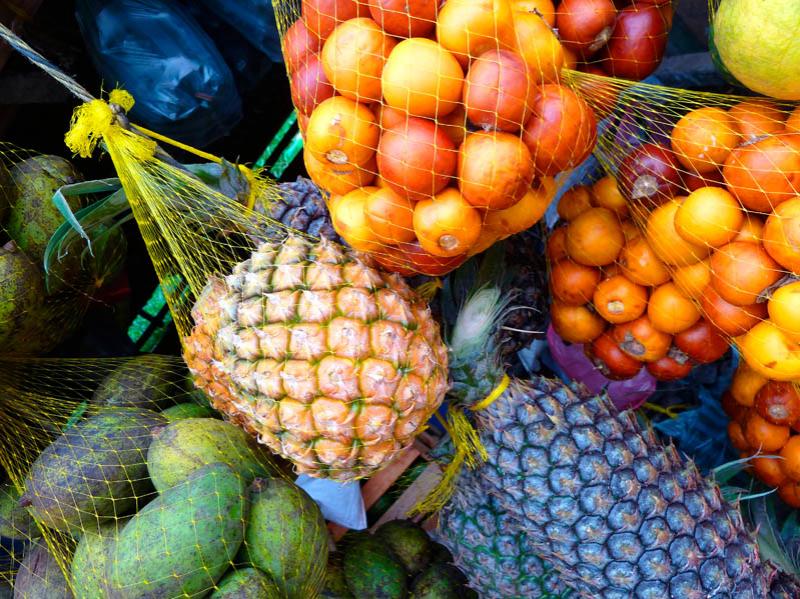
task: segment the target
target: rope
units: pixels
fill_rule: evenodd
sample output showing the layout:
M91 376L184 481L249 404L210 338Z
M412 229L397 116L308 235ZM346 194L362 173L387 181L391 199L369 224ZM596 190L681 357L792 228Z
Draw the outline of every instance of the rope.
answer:
M0 22L0 37L4 40L14 49L35 65L43 70L60 83L71 93L76 97L84 102L90 102L95 99L87 90L32 48L7 27Z

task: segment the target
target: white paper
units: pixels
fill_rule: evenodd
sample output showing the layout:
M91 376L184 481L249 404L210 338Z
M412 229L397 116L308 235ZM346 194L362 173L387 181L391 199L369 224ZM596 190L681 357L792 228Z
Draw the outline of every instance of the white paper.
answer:
M366 512L361 492L361 488L358 482L341 483L327 479L320 479L301 474L295 481L297 485L305 490L319 506L325 519L352 530L364 530L367 526Z

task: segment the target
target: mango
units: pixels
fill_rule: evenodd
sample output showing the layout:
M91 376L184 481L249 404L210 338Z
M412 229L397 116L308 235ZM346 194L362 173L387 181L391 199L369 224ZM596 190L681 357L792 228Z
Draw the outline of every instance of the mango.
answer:
M30 313L41 305L44 294L44 283L42 274L36 266L19 248L15 242L11 241L0 247L0 353L6 353L17 352L16 348L10 342L27 320Z
M218 588L211 594L210 599L283 599L278 588L270 578L255 568L243 568L227 573L218 584Z
M105 599L105 581L107 562L109 552L126 521L121 519L102 523L97 531L87 531L81 538L74 553L70 570L70 579L75 599Z
M407 574L402 564L386 543L374 536L356 538L346 549L344 557L344 571L348 586L355 597L369 597L373 599L402 599L406 597L407 589Z
M14 599L72 599L73 595L69 588L67 580L58 562L49 550L46 544L41 542L30 549L23 559L14 581Z
M174 361L163 356L153 355L143 355L123 362L103 380L94 393L93 402L99 404L105 404L114 406L142 408L158 410L174 405L174 397L183 394L175 374L176 365Z
M184 480L191 472L208 464L218 462L227 464L244 478L248 484L258 476L268 476L274 471L268 451L257 443L254 438L238 427L225 421L209 418L190 418L175 421L156 432L147 456L148 471L155 487L161 493Z
M171 423L179 420L191 418L213 418L218 417L217 413L211 408L192 402L180 403L173 406L162 411L161 414Z
M291 482L282 478L263 479L258 477L251 486L251 511L245 537L245 551L249 562L269 575L280 588L282 595L290 599L304 599L317 596L323 584L328 554L328 533L325 521L319 508L306 492Z
M248 492L244 479L224 464L217 463L205 466L191 473L183 483L168 489L141 510L127 523L110 549L106 569L106 596L110 599L151 599L181 596L202 596L210 592L229 567L242 542L249 507Z
M27 540L32 537L39 537L39 531L27 509L18 505L20 493L14 485L7 483L0 486L0 537L18 540Z
M65 532L81 533L89 527L96 531L100 522L111 517L119 517L136 510L153 493L147 476L146 457L154 429L165 422L165 418L149 410L111 407L102 409L95 415L72 426L43 451L34 463L25 481L25 490L20 499L20 506L30 508L34 517L44 525Z

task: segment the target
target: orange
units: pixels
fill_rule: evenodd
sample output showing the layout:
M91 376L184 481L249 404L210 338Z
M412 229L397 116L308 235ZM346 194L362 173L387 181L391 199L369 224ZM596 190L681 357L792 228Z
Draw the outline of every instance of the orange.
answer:
M785 475L794 481L800 481L800 435L796 435L791 437L782 448L779 454L784 460L775 460L780 466Z
M650 215L647 221L645 236L658 257L669 266L686 266L697 262L705 258L711 252L709 247L692 243L682 238L675 229L675 215L683 202L683 198L675 198L656 208Z
M752 449L757 451L768 452L775 452L781 449L788 440L790 432L789 427L772 424L753 411L748 418L744 428L745 438Z
M396 44L393 38L385 34L373 20L368 18L355 18L341 23L325 42L322 51L322 61L325 74L336 90L345 97L362 102L380 101L381 97L381 75L387 57Z
M767 382L766 378L748 366L746 362L742 361L736 371L731 382L730 392L736 402L743 406L752 407L755 402L755 397L758 392Z
M733 241L742 241L756 243L761 243L764 225L764 221L756 215L747 213L740 229Z
M402 110L413 116L430 117L441 117L455 110L461 100L464 75L462 68L452 54L436 42L423 38L412 38L400 42L389 55L382 72L382 87L384 97L388 106Z
M741 451L749 451L749 446L744 436L744 433L740 424L732 421L728 423L728 434L732 444L735 448Z
M732 304L742 306L750 305L758 302L762 293L769 287L783 277L780 267L769 255L761 245L747 242L732 242L717 249L710 259L711 275L711 284L724 300Z
M592 302L599 315L609 322L617 324L634 320L643 314L648 304L648 293L646 288L631 281L622 275L615 275L599 283L593 295Z
M324 40L329 36L340 23L356 17L370 17L368 3L355 0L302 0L301 7L303 20L309 31L314 35Z
M641 232L639 228L634 221L630 220L626 220L621 223L621 225L624 237L627 242L641 236Z
M372 183L375 178L375 174L377 170L377 164L374 157L362 166L355 166L350 164L338 165L323 162L319 160L304 147L303 156L304 164L308 175L315 184L324 190L335 195L343 195L357 188Z
M555 299L569 305L582 305L591 301L600 282L601 276L599 269L579 264L567 258L559 261L552 266L549 278L549 282L552 294Z
M425 37L433 31L438 10L438 0L369 0L369 9L373 18L388 34L401 37Z
M492 246L498 241L504 238L502 234L496 230L483 226L477 240L469 249L466 255L469 257L484 252Z
M329 209L333 226L337 233L354 249L367 252L379 251L382 245L381 241L374 233L371 225L366 217L365 208L366 202L372 193L380 188L367 186L356 189L342 196L335 197L329 204Z
M739 306L728 302L719 295L713 286L709 284L703 291L699 299L704 317L715 327L728 337L736 337L744 334L767 317L767 310L766 303L758 303L747 306Z
M648 287L660 285L669 281L671 276L669 271L662 261L658 258L644 237L637 235L631 239L627 240L618 258L619 264L626 277L635 283Z
M624 238L619 221L613 212L605 208L591 208L578 216L567 225L566 242L566 248L570 257L577 262L591 266L605 266L615 261L619 255L624 243Z
M612 334L623 352L643 362L655 362L666 356L671 346L672 336L655 328L646 314L632 321L616 325L613 330Z
M725 161L732 149L739 144L739 136L734 118L722 108L712 107L704 107L692 111L683 116L672 131L671 138L671 146L681 164L691 170L699 173L710 172Z
M800 342L800 281L794 281L781 287L773 292L768 302L768 312L771 320L781 331L786 336L793 341Z
M556 17L555 8L552 0L512 0L511 4L513 12L522 12L540 15L550 27L555 27L556 21Z
M796 274L800 274L800 197L786 201L778 205L767 219L762 231L763 245L768 254L780 265Z
M681 291L690 298L699 299L708 285L710 284L711 279L710 260L703 260L693 264L675 269L672 273L672 280Z
M742 137L745 142L767 135L771 135L783 132L785 115L777 105L771 102L762 100L747 100L733 106L729 110L729 114L733 119L737 131Z
M654 327L666 333L677 334L689 328L699 320L701 315L699 309L691 299L682 293L674 283L670 282L657 287L652 293L647 309L648 315Z
M565 64L565 56L563 48L558 39L546 22L538 14L527 12L513 12L513 25L516 31L516 41L519 51L529 68L532 83L542 83L557 82L561 71Z
M456 108L456 109L446 115L438 117L437 122L439 127L453 142L457 147L463 142L467 134L467 121L465 109L461 103Z
M566 246L566 237L567 225L555 227L547 241L545 251L548 262L553 263L563 258L568 256Z
M691 243L716 247L726 244L736 236L741 227L744 220L744 214L737 200L726 190L716 187L702 187L690 193L680 206L675 215L675 230L685 240Z
M528 189L519 201L510 207L502 210L489 210L484 217L484 228L488 228L498 232L503 237L527 230L542 218L554 196L556 189L555 181L549 177L544 177L538 187Z
M509 207L519 201L529 188L534 176L533 162L528 148L518 137L507 132L474 132L467 136L459 151L458 160L458 185L464 197L474 206L494 210L501 210Z
M584 185L577 185L564 192L559 201L557 207L557 212L560 217L567 221L571 221L580 214L592 207L592 199L590 193L589 187Z
M600 179L594 183L591 190L592 192L593 205L607 208L617 213L620 218L624 218L629 215L629 211L627 201L620 191L615 178L609 175Z
M783 501L788 505L795 508L800 508L800 483L789 481L778 487L778 494L782 501Z
M554 331L565 341L571 343L589 343L602 334L608 324L602 318L584 306L571 306L555 300L551 304L551 321Z
M436 29L437 39L442 46L453 53L461 64L466 66L470 60L489 50L500 49L516 49L516 41L510 0L448 0L440 10Z
M324 164L343 165L347 164L360 166L365 164L374 157L380 133L375 116L367 107L343 96L336 96L326 100L316 107L310 117L306 131L305 146L314 157Z
M371 227L373 234L380 240L389 244L414 241L415 237L413 222L414 204L406 198L400 196L389 188L380 188L372 193L366 200L364 207L366 218Z
M413 227L422 248L427 252L435 256L448 257L464 254L479 238L481 230L481 217L478 211L467 202L459 191L449 187L431 199L423 200L416 204L413 217Z
M749 365L760 374L768 378L781 381L794 381L800 378L800 344L791 340L781 332L777 326L769 320L765 320L755 325L744 335L737 339L737 346Z
M463 100L467 115L472 124L485 130L494 129L512 132L520 130L526 121L529 114L532 98L535 90L528 78L528 66L517 53L506 50L497 50L493 49L485 52L472 61L464 81Z
M786 462L775 456L763 457L758 457L751 460L754 470L755 475L763 482L770 487L775 487L779 486L785 482L787 477L784 471L786 466ZM792 441L790 440L787 445Z

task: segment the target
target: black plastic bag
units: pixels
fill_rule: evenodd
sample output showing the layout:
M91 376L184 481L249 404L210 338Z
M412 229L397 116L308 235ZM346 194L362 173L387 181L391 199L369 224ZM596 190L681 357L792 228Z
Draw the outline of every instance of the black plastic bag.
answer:
M134 96L136 103L131 112L131 120L158 132L195 146L203 146L226 134L242 117L241 101L231 72L214 43L191 16L176 4L157 0L76 0L76 15L89 52L107 87L122 86Z
M242 34L251 44L263 52L274 62L280 63L283 59L281 49L280 38L271 0L198 0L203 5Z

